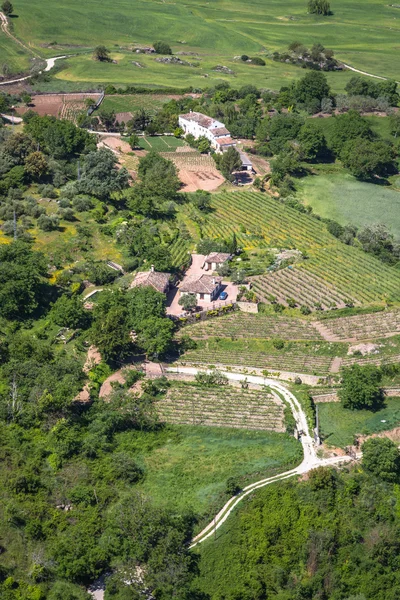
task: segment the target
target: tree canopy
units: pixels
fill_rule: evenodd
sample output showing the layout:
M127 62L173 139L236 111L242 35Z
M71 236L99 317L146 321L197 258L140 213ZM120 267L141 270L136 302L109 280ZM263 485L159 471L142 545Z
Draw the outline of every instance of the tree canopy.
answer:
M356 364L342 369L342 385L339 391L339 396L344 408L355 409L374 409L380 406L383 401L383 393L380 384L382 376L380 369L372 365L361 366Z
M365 469L377 477L390 482L398 482L400 474L400 453L396 444L391 440L387 438L372 438L365 441L362 446L362 463Z
M8 245L0 245L0 315L8 319L23 319L31 315L39 306L43 302L44 292L46 286L47 266L44 255L31 249L30 245L21 241L15 241Z

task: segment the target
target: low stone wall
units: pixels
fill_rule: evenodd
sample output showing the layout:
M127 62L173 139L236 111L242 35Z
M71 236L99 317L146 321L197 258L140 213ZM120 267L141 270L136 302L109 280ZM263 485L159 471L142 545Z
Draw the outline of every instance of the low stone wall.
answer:
M257 303L241 301L238 301L237 304L238 307L241 311L249 313L258 313L258 308L259 304Z
M340 401L338 395L337 390L332 390L332 392L324 394L316 394L312 396L314 403L319 404L319 403L338 402ZM385 397L400 397L400 388L384 388L384 393Z

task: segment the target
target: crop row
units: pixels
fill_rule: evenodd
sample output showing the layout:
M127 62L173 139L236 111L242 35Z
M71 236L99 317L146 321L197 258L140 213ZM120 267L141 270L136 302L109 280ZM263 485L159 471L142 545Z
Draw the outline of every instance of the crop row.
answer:
M160 418L170 423L201 425L282 431L283 423L283 406L266 391L235 388L231 386L198 388L198 386L187 384L178 384L169 389L167 396L159 401L157 405Z
M400 311L392 311L388 312L382 312L369 315L358 315L350 317L345 317L324 321L324 325L329 331L340 339L354 339L354 340L378 338L390 334L400 333Z
M237 312L216 319L205 321L189 326L184 329L184 333L189 335L195 339L205 339L209 337L259 338L264 339L279 338L290 341L295 340L319 341L323 339L319 332L312 326L311 322L305 320L266 316L262 315Z
M250 367L278 371L286 371L302 373L321 374L329 372L332 360L332 358L327 356L310 356L302 354L291 354L287 353L279 355L267 355L261 352L217 351L207 351L203 349L198 351L187 351L182 358L184 363L199 364L218 364Z
M287 305L287 298L293 298L298 305L305 305L313 309L317 302L324 308L328 308L333 305L340 308L345 306L344 298L327 286L324 282L309 274L304 269L298 268L284 269L274 273L256 277L252 279L255 290L262 300L267 301L269 295L275 296L280 303Z
M400 274L393 269L384 265L374 258L353 247L343 245L329 234L323 224L309 216L282 205L277 201L259 193L237 192L220 194L213 197L213 204L215 211L208 219L216 232L221 222L228 223L230 231L240 232L243 228L254 233L259 232L265 243L277 247L296 248L307 251L309 258L302 266L312 277L316 276L337 292L340 297L352 297L364 302L380 301L385 294L393 299L400 298ZM255 240L254 246L260 246Z
M342 362L343 367L349 366L354 364L365 365L371 364L374 365L379 365L383 363L400 363L400 355L385 355L387 356L382 355L378 356L379 355L372 355L364 358L354 357L344 358Z

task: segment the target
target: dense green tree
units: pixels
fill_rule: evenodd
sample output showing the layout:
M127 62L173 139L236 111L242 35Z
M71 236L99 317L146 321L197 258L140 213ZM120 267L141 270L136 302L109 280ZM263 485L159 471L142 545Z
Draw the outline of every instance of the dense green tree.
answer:
M24 163L28 155L35 151L35 146L33 141L31 137L25 132L21 133L16 133L8 137L4 142L2 146L2 150L16 160L16 164L20 165Z
M43 230L44 231L53 231L59 229L60 221L59 217L57 215L53 215L49 216L45 214L41 214L38 219L37 222L39 229Z
M98 302L93 311L93 321L91 333L91 337L94 344L98 347L101 354L107 362L119 359L128 353L132 346L131 331L129 324L129 312L123 299L118 294L118 298L110 298L111 292L103 292L102 302ZM121 300L120 304L117 300Z
M48 600L90 600L91 596L80 587L70 583L63 581L57 581L51 588L47 597Z
M272 152L276 154L282 151L288 141L297 139L300 130L304 123L304 120L301 116L291 113L279 114L274 116L267 122L265 132L269 141ZM258 140L261 141L261 131L258 129Z
M392 80L379 81L379 82L374 81L369 78L356 75L351 78L346 85L345 89L349 96L368 96L376 99L383 98L387 100L390 106L397 106L399 99L399 95L397 92L397 82Z
M25 161L25 171L34 181L38 181L48 173L49 166L46 158L44 154L40 151L36 151L28 155Z
M232 173L241 167L242 163L239 153L234 147L229 147L222 155L220 162L220 169L225 178L230 181L232 180Z
M14 9L12 4L9 0L5 0L2 4L1 7L2 12L7 16L9 16L12 14Z
M133 150L137 148L140 147L140 139L138 135L137 134L133 134L129 137L128 142Z
M51 311L51 316L55 323L63 327L76 328L86 328L90 322L90 316L88 311L84 309L82 299L76 295L69 297L65 294L56 301Z
M392 264L396 264L400 258L400 244L395 240L393 235L384 224L377 224L379 225L366 226L358 232L357 237L362 246L364 251L373 254L385 262Z
M395 172L395 155L392 147L384 141L373 141L363 138L355 138L345 143L342 148L340 155L343 164L355 177L368 180L376 176L385 177L391 173Z
M169 348L172 342L174 326L172 320L165 318L155 317L151 316L140 324L140 331L138 335L138 344L144 350L147 355L155 355L164 354Z
M96 152L91 152L86 155L83 166L81 179L77 184L79 192L86 194L91 194L102 199L107 199L113 192L119 192L128 187L129 181L129 174L125 168L117 169L117 160L114 154L110 151L106 149L101 149Z
M7 245L0 245L0 315L8 319L23 319L32 314L43 300L43 291L47 273L47 266L45 258L41 253L31 250L30 246L23 242L17 241Z
M294 91L294 95L297 102L305 104L315 99L320 102L322 99L330 96L330 88L325 74L319 71L310 71L295 84Z
M139 329L141 324L148 319L153 316L160 318L165 316L166 299L165 295L157 291L152 286L139 286L132 289L127 292L127 302L130 314L130 323L133 329Z
M190 294L183 294L179 300L178 304L186 311L191 311L195 309L197 305L197 299L196 294L188 293Z
M102 62L108 62L111 60L109 50L103 45L98 45L94 50L93 56L95 60Z
M139 163L138 174L142 181L147 191L153 195L162 197L166 199L174 197L181 184L177 175L177 171L173 162L166 159L156 152L151 151L144 157L140 159Z
M338 394L344 408L355 409L373 409L381 405L384 399L382 390L380 386L382 375L380 369L372 365L363 366L356 364L342 369L342 384Z
M171 47L166 43L161 41L158 41L153 44L154 49L156 53L160 54L171 55L172 53Z
M114 269L108 266L105 262L99 261L90 261L87 265L87 271L89 280L96 285L105 285L111 283L118 277L120 273Z
M299 143L300 143L301 153L305 160L313 161L325 159L327 158L328 152L327 142L323 133L317 125L311 122L307 122L301 129L297 138Z
M98 116L101 122L101 123L106 130L109 131L114 129L116 125L116 115L115 111L111 110L104 109L100 109L99 113L98 111Z
M208 191L198 190L190 195L189 199L198 209L202 211L206 211L210 209L211 205L211 195Z
M331 117L334 121L330 136L329 143L335 153L339 156L345 144L350 141L358 138L371 139L372 135L368 122L355 111L351 109L348 113Z
M75 126L71 121L65 120L59 120L54 117L46 116L33 116L25 126L24 131L40 145L40 149L53 157L57 159L66 159L91 149L96 149L96 140L94 136L86 131Z
M364 468L376 476L386 481L393 482L398 482L400 475L400 453L396 444L391 440L387 438L372 438L365 441L362 446L362 463Z
M312 14L315 14L322 15L326 16L331 14L331 10L329 1L327 0L309 0L308 5L308 12Z

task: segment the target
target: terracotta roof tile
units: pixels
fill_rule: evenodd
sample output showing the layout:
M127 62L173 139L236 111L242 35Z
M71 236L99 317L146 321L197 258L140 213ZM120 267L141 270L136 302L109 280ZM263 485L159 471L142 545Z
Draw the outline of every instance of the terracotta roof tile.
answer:
M208 275L202 274L204 275L197 276L197 275L186 277L182 283L179 288L181 292L192 293L204 293L209 294L213 292L217 286L221 283L222 279L221 277L215 277Z
M138 272L132 282L130 287L145 286L151 286L157 290L157 291L164 292L167 287L169 283L170 273L164 273L150 270L145 272Z

